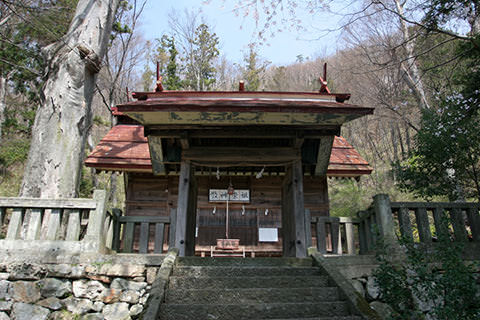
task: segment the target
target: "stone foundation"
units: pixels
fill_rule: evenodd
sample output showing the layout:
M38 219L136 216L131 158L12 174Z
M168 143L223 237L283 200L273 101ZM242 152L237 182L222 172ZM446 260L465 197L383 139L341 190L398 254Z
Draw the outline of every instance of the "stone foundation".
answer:
M14 319L18 320L75 319L93 319L118 320L137 319L145 308L151 287L163 259L163 255L142 256L126 255L100 255L92 259L85 257L62 257L61 261L54 263L50 261L45 263L38 258L23 256L24 263L18 255L14 261L0 261L0 320Z
M383 316L389 316L392 310L391 307L382 300L380 289L376 283L375 278L373 275L374 270L378 267L378 263L374 256L370 255L359 255L357 256L327 256L326 261L332 266L340 273L351 283L353 287L362 297L366 299L372 309L373 309ZM480 294L480 267L478 267L478 259L474 262L476 272L474 275L478 289L478 294ZM431 309L431 306L425 305L419 306L422 311L426 311ZM467 251L467 257L473 257L468 253Z

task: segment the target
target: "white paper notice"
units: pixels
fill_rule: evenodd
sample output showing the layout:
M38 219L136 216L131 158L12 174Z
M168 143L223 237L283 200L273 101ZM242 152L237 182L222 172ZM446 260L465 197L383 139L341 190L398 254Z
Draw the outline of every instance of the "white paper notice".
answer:
M278 229L276 228L259 228L259 241L262 242L277 242L278 240Z

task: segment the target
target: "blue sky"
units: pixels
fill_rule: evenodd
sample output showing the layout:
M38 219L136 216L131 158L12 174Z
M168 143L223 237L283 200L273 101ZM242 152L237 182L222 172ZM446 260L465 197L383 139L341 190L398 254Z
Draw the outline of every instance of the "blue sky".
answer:
M243 57L243 53L247 51L248 45L253 39L252 34L255 30L255 20L251 17L244 18L237 17L233 11L233 5L228 4L236 1L228 0L213 0L208 4L203 4L203 0L149 0L143 14L143 26L144 36L148 39L159 38L164 33L169 31L168 22L168 13L173 9L181 13L186 9L201 9L206 21L212 26L219 37L221 42L220 50L230 61L240 63ZM313 58L317 56L322 56L335 52L338 33L332 32L318 40L310 40L319 36L322 32L318 31L298 33L296 30L277 32L274 38L269 38L268 45L264 45L259 48L260 57L277 65L283 65L295 62L298 55ZM310 29L326 29L335 28L337 18L331 15L314 16L302 12L299 16Z

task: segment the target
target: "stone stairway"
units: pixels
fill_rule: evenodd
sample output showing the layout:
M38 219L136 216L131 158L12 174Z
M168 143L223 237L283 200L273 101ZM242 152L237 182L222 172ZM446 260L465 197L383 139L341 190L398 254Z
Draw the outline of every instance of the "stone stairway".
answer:
M248 258L244 259L234 258L190 258L179 258L170 278L164 302L161 306L160 319L194 319L198 320L209 319L277 319L358 320L363 319L358 316L352 316L346 302L342 299L338 288L331 285L332 281L316 267L312 267L312 259L276 258Z

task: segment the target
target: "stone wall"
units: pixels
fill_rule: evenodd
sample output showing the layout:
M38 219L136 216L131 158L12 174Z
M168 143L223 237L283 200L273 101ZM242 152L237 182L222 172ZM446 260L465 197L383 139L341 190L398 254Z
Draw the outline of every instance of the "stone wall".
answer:
M380 289L376 283L375 279L372 275L374 270L378 267L378 263L373 255L361 255L357 256L331 256L326 259L328 263L336 268L352 285L359 294L366 299L372 309L373 309L385 317L391 313L391 309L389 305L385 304L381 295ZM474 275L478 290L477 292L480 296L480 264L478 260L473 262L476 272ZM431 310L433 306L427 303L423 303L421 298L414 297L415 301L422 312L426 313Z
M0 261L0 320L13 319L19 320L68 319L74 320L87 319L123 320L130 319L137 319L144 309L153 282L164 256L102 255L91 259L75 257L67 258L63 257L62 261L54 263L43 263L40 258L32 260L25 256L22 263L19 256L15 261Z

